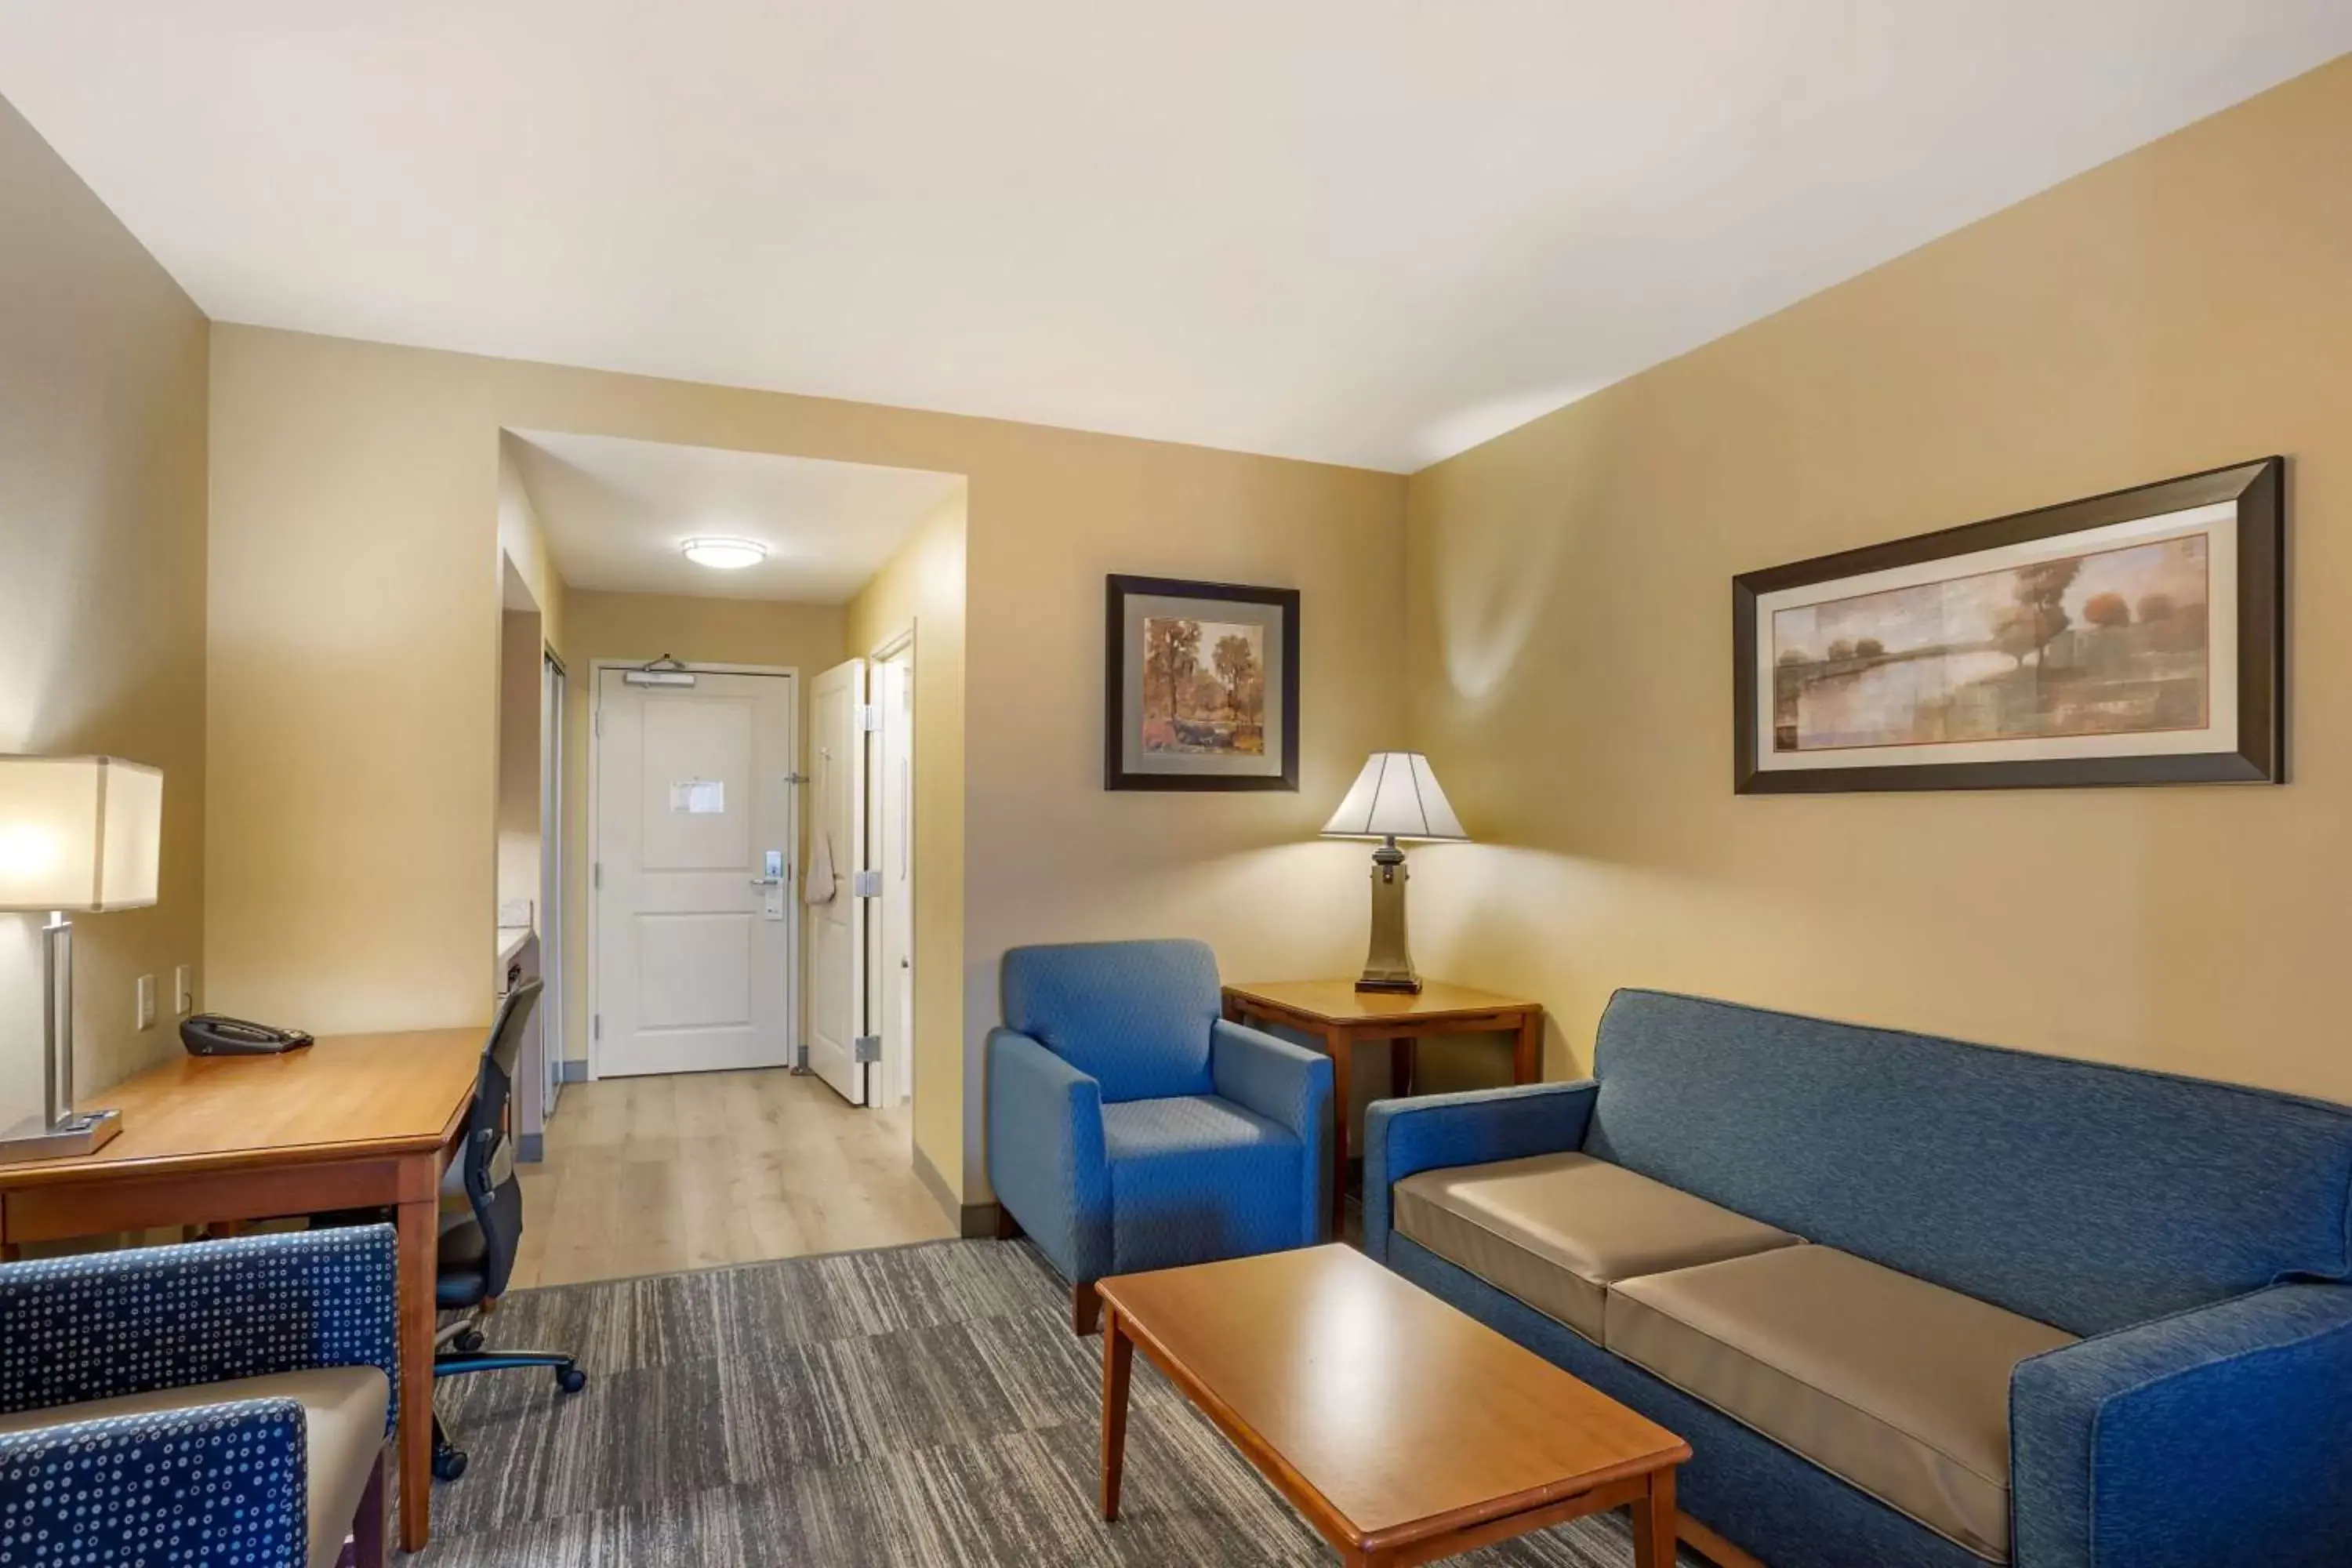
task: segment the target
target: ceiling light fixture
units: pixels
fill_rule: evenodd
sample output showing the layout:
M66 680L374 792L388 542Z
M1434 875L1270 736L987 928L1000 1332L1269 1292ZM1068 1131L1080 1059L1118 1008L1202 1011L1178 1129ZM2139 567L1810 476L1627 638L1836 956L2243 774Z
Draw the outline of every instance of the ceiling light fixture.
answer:
M687 560L702 566L720 570L739 570L759 564L767 557L767 547L756 542L735 538L698 537L686 540L680 548Z

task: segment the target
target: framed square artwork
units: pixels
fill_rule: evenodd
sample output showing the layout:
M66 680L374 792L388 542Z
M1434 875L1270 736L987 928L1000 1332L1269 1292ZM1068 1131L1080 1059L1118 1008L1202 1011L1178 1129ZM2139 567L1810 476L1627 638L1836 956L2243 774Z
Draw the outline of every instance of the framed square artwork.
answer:
M1297 790L1299 594L1297 590L1114 574L1108 578L1104 787L1108 790L1205 791Z

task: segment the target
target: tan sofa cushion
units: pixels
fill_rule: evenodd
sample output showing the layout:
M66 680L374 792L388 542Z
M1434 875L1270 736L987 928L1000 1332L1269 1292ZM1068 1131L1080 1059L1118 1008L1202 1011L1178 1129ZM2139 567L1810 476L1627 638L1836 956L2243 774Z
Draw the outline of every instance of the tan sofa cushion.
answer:
M350 1530L375 1458L383 1447L389 1392L384 1373L373 1367L322 1369L235 1380L37 1410L0 1414L0 1433L13 1433L82 1421L254 1399L291 1398L301 1404L305 1411L309 1568L332 1568Z
M1806 1458L1980 1557L2005 1563L2010 1552L2008 1391L2011 1369L2022 1359L2074 1342L2074 1335L1827 1247L1807 1245L1617 1283L1606 1311L1606 1347Z
M1397 1231L1488 1283L1598 1342L1603 1339L1606 1288L1617 1279L1796 1245L1800 1238L1616 1165L1577 1152L1419 1173L1394 1188L1394 1222Z

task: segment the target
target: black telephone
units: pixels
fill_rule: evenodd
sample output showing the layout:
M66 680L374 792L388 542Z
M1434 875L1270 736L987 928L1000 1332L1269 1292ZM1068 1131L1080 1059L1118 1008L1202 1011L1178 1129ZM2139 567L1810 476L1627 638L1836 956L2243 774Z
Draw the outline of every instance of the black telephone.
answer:
M315 1043L311 1035L297 1030L283 1029L205 1013L186 1018L179 1027L184 1047L192 1056L247 1056L274 1055L307 1047Z

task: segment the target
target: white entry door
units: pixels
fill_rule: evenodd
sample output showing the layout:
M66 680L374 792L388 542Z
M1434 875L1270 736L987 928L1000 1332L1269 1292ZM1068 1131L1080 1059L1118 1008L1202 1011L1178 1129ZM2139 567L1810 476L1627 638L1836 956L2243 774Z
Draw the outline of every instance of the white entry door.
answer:
M810 966L806 1033L809 1068L853 1105L867 1105L867 1042L866 900L857 895L855 873L866 865L866 663L856 658L819 675L811 685L810 865L813 875L831 867L830 881L816 875L807 890Z
M690 684L639 684L620 669L599 673L595 775L597 793L595 1057L599 1076L781 1067L793 1062L792 877L794 856L792 790L793 679L787 676L692 672Z

